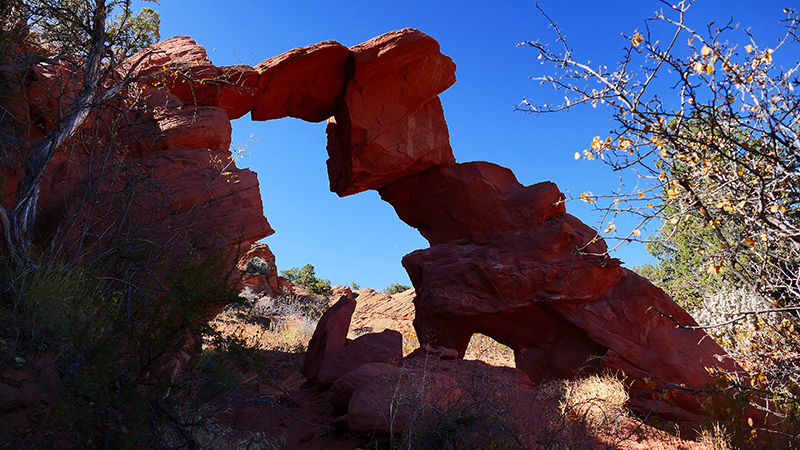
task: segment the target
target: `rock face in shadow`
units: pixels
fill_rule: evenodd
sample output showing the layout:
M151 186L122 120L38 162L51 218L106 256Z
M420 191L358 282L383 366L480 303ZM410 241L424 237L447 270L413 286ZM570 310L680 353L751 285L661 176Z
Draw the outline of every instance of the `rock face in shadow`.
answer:
M95 109L80 129L58 151L46 171L38 205L35 242L42 245L58 238L67 256L89 253L93 258L102 258L112 246L126 259L152 268L170 252L189 249L200 258L214 248L246 251L252 243L273 233L264 215L255 172L237 168L231 150L231 120L253 109L258 73L249 66L215 67L208 59L205 49L187 37L176 37L150 46L122 63L135 80L105 107ZM70 106L57 103L66 101L78 80L68 63L55 67L41 66L19 87L28 97L4 97L2 106L15 112L23 127L3 120L0 130L15 141L13 147L43 137ZM4 206L11 207L23 173L18 153L12 153L11 160L0 165L0 175L6 176Z

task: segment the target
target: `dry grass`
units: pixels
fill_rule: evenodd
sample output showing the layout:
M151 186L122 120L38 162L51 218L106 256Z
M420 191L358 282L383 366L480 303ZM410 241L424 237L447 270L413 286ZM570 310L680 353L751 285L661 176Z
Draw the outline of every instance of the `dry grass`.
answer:
M730 434L724 426L716 422L710 429L702 429L698 440L709 450L732 450Z
M249 322L221 313L210 324L225 337L231 336L243 340L248 347L264 350L271 350L289 352L306 351L308 343L312 336L317 322L304 316L295 317L279 318L272 319L267 326L257 321Z
M613 375L603 374L576 380L559 380L542 385L539 390L538 402L540 410L537 419L541 420L541 427L536 437L542 449L555 450L595 449L602 442L618 444L629 439L629 433L622 428L628 421L628 413L624 406L629 397L623 382Z
M623 382L616 377L608 374L601 375L593 375L584 379L564 382L564 398L560 405L563 413L574 415L591 428L597 430L613 428L620 418L626 416L625 404L630 398Z

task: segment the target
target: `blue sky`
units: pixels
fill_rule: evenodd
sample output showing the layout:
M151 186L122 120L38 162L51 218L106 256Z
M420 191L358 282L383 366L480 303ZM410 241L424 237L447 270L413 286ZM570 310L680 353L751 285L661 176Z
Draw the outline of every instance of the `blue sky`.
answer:
M187 34L206 48L212 61L219 66L242 63L252 65L292 49L331 39L350 47L392 30L410 27L419 29L438 40L443 53L451 57L457 65L457 83L441 95L456 161L486 160L511 168L523 185L551 179L564 191L606 193L617 189L620 176L599 162L574 161L573 154L588 147L594 135L607 135L612 128L609 109L580 108L566 113L535 116L513 111L523 97L542 104L563 99L563 95L527 79L552 71L538 63L534 49L515 46L526 39L553 42L553 35L531 1L480 2L476 1L323 1L166 0L143 4L161 12L161 38ZM251 134L257 141L246 148L250 155L238 164L258 172L265 214L277 233L263 240L273 249L280 270L312 263L318 275L337 284L358 284L379 289L394 283L411 284L401 264L402 255L429 245L415 230L400 221L389 204L372 191L341 198L330 192L327 179L325 123L311 124L291 118L265 122L251 122L247 116L233 122L233 145L247 143ZM664 5L657 1L582 1L542 0L538 2L563 29L579 61L588 59L611 66L619 59L624 42L621 33L631 34ZM689 22L699 28L711 22L725 23L730 19L752 29L758 42L768 46L782 36L779 21L793 1L697 0L689 11ZM641 245L628 245L615 253L628 267L652 261ZM593 227L600 217L582 202L569 202L566 210Z

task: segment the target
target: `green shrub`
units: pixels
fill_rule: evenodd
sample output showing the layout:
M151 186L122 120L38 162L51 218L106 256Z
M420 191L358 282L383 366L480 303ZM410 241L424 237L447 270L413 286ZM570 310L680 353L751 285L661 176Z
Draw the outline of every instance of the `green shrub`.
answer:
M393 283L382 292L385 294L392 295L400 293L412 288L410 286L404 285L397 283Z
M188 257L183 263L161 272L166 274L158 288L148 288L131 280L121 282L96 268L74 267L55 258L38 262L36 271L26 274L7 274L10 285L3 300L5 308L17 307L10 325L24 343L13 350L18 353L46 351L55 358L54 367L62 375L60 397L52 407L54 423L37 438L27 436L27 441L51 442L57 435L61 448L213 448L203 443L210 428L217 427L211 407L219 408L221 396L237 386L240 380L238 369L245 353L244 344L220 337L205 321L220 304L240 302L232 276L235 259L221 252L215 252L203 261ZM26 361L6 353L0 361ZM214 345L204 352L201 347L204 340Z
M314 265L307 264L301 268L292 268L280 272L282 276L295 285L301 286L316 296L322 298L327 298L333 294L330 280L318 278L315 274Z

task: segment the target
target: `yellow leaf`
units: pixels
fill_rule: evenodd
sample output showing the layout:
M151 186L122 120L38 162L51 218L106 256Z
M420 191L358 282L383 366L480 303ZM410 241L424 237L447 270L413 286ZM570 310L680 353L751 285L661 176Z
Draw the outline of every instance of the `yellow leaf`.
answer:
M756 241L749 237L746 237L744 241L745 241L746 244L750 246L754 246Z
M753 49L752 45L749 44L745 46L745 49L747 53L751 53Z
M575 160L579 160L581 157L581 156L579 152L575 152L574 157Z
M779 210L779 205L772 205L770 208L770 212L774 213Z
M754 425L753 419L749 417L748 418L747 420L748 426L753 427Z
M711 53L711 48L706 45L704 45L701 50L701 54L704 58L709 56Z
M640 236L641 234L640 230L636 229L631 233L636 236Z
M760 239L763 241L767 241L768 239L767 233L766 235L765 233L760 235Z
M712 74L714 71L714 67L713 63L710 63L705 66L705 70L706 74Z
M632 43L635 47L636 46L640 45L643 41L644 39L642 35L641 35L637 32L635 32L633 37L632 39Z
M695 72L700 73L702 72L704 67L702 63L702 62L697 61L699 62L696 62L693 68L694 68Z

